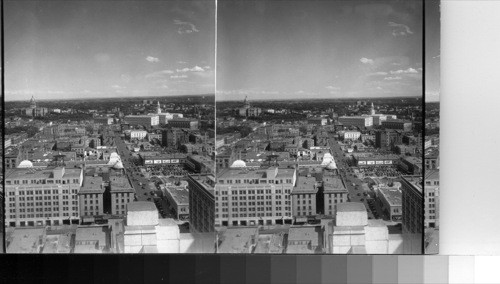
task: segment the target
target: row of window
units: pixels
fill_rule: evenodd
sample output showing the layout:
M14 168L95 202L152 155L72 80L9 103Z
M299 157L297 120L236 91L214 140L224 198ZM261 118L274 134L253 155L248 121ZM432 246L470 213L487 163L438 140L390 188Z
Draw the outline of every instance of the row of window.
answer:
M221 211L224 212L230 212L228 211L236 212L241 211L239 212L253 211L272 211L273 209L273 207L260 207L256 208L233 208L230 210L227 208L222 208ZM275 211L280 211L283 209L287 211L291 210L289 209L291 208L287 206L285 207L277 206L276 208L275 206ZM217 209L216 207L215 212L219 212L218 207Z
M252 217L272 217L274 216L270 213L235 213L231 215L233 218ZM216 213L215 218L224 218L229 218L229 214L220 214L222 215L217 214ZM287 213L283 214L279 212L275 214L277 215L275 216L284 216L291 217L291 213Z
M71 179L63 180L56 180L48 179L46 180L42 179L40 180L6 180L6 185L10 185L12 184L16 185L23 184L67 184L72 183L77 184L80 182L79 179L75 179L69 180Z
M292 179L286 179L284 183L284 180L282 179L278 180L270 179L242 179L244 180L238 179L234 180L228 179L228 180L221 179L217 182L220 184L233 184L233 180L235 184L243 184L241 183L248 184L283 184L283 183L291 184L292 183Z
M48 213L44 214L20 214L19 217L20 219L25 218L38 218L47 217L45 218L54 217L58 217L61 215L58 213ZM74 217L78 217L78 213L75 212L70 215L69 213L63 213L62 216L65 217L73 216ZM16 219L16 215L9 215L10 217L10 219Z

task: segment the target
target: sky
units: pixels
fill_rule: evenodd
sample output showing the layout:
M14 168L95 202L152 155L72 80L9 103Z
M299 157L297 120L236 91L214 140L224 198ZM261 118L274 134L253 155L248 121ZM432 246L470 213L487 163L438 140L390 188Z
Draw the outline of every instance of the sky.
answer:
M426 67L425 78L426 87L425 96L425 100L430 102L439 101L440 93L440 15L440 8L439 1L435 0L426 1L425 6L425 35L426 39L425 44L425 69Z
M247 1L219 0L217 4L217 100L242 100L246 95L250 100L273 99L336 98L422 96L422 48L423 10L421 1Z
M36 99L53 99L138 96L157 96L211 94L215 93L215 1L195 1L4 1L5 45L5 80L6 100L29 100L33 94Z

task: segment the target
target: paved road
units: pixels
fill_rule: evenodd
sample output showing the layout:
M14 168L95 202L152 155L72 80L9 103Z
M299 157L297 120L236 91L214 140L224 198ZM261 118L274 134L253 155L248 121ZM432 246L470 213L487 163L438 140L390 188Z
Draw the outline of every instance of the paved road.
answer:
M367 209L368 217L371 219L376 219L372 211L371 211L368 203L366 194L370 193L370 191L364 191L362 185L363 181L357 178L354 173L353 169L349 166L348 162L350 159L344 156L345 154L342 150L339 144L336 142L330 144L332 154L337 164L338 169L344 180L346 184L347 189L349 192L350 202L360 202L364 203ZM378 217L381 217L380 213Z
M147 201L154 202L154 192L158 189L148 187L151 180L147 178L141 173L140 169L136 165L132 163L132 153L127 147L124 141L119 136L115 136L115 143L117 146L118 153L120 156L125 169L125 171L136 192L136 196L138 201ZM158 201L155 203L159 211L159 215L163 218L176 218L170 211L168 201L164 198L156 198Z
M125 171L136 192L136 197L138 201L152 201L153 197L151 194L154 189L150 189L148 183L149 185L150 180L144 177L140 171L138 167L131 162L132 158L132 153L127 149L126 145L123 140L119 136L115 136L115 143L117 147L118 153L120 156L125 169Z

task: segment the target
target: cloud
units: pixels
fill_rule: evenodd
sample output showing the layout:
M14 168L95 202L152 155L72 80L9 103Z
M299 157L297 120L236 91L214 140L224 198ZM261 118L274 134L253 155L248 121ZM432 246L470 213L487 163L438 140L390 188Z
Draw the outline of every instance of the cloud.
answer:
M364 57L359 60L364 64L370 64L370 65L374 63L374 60L366 58L365 59Z
M388 25L393 28L392 33L392 35L396 37L399 36L405 36L409 34L413 34L413 33L409 27L403 24L399 24L394 22L389 22Z
M159 78L169 74L173 74L175 72L171 70L161 70L163 71L159 71L151 73L145 75L145 78L149 79L150 78Z
M389 74L386 72L376 72L374 73L369 73L368 76L385 76Z
M178 64L187 64L187 62L183 61L177 61Z
M187 78L188 76L184 74L180 75L171 75L170 78L172 79L176 79Z
M388 76L390 77L385 77L384 80L389 81L400 80L403 78L399 76Z
M176 72L180 73L191 72L203 72L205 71L202 67L196 66L192 68L186 68L188 67L181 69L176 69Z
M199 32L195 25L189 22L182 21L175 19L174 22L175 25L179 25L179 28L177 32L180 34L189 34L195 32Z
M202 67L206 70L211 69L211 67L207 65L207 66Z
M413 68L409 68L405 70L400 69L402 70L390 71L390 74L415 74L419 72L415 69Z
M328 89L326 90L333 91L339 91L341 88L340 87L328 86L324 88Z
M159 59L155 57L149 56L147 56L146 59L147 61L152 63L157 62L159 62Z
M112 85L111 88L117 90L122 89L126 88L125 87L118 85Z

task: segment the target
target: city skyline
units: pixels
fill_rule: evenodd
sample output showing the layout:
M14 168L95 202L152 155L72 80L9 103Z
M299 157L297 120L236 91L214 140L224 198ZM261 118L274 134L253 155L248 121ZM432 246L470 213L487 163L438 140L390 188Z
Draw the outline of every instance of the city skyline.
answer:
M28 100L33 95L39 99L70 99L76 97L103 97L171 95L203 94L214 93L215 37L215 1L190 1L186 2L170 1L127 2L117 1L95 2L80 2L76 1L64 2L16 2L10 1L5 3L5 100Z
M422 96L422 42L423 14L421 1L396 2L392 1L379 1L375 4L369 1L218 1L217 53L217 98L223 100L229 97L233 99L243 99L246 94L256 99L281 97L285 95L291 99L308 97L323 98L340 98L402 96Z

